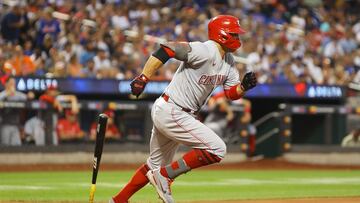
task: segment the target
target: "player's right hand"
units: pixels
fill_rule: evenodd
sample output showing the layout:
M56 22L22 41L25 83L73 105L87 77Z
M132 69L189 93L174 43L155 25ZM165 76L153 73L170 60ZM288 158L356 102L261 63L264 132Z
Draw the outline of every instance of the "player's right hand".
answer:
M142 74L140 75L135 78L134 79L131 83L130 86L131 86L131 90L132 94L136 96L137 98L144 90L146 85L149 80L144 74Z
M254 72L249 72L245 74L242 80L241 84L241 88L245 91L246 91L253 88L257 85L257 80L256 76Z

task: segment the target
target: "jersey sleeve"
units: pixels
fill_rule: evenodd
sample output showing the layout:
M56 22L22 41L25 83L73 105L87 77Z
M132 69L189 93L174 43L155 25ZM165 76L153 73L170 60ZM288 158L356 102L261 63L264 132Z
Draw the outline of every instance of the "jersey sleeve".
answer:
M225 81L224 84L224 89L227 90L231 88L231 87L239 84L240 82L239 73L237 69L233 66L231 66Z
M189 44L191 48L190 52L188 54L188 58L187 63L193 68L197 68L205 63L209 58L209 51L208 49L203 43L199 42L190 42Z

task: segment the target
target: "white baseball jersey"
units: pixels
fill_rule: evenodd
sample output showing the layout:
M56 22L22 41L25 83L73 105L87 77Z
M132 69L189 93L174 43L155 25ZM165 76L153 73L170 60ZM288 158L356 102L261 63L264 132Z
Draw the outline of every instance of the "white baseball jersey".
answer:
M203 43L199 42L194 42L190 43L191 50L188 54L188 61L182 62L165 92L170 97L167 101L162 97L158 98L153 105L151 114L153 122L153 127L150 142L150 155L147 161L147 165L153 169L169 164L178 148L179 144L183 144L192 148L203 149L221 158L225 157L226 151L226 145L218 135L208 127L195 118L194 114L184 111L183 107L197 112L205 102L211 93L217 86L222 85L227 89L240 83L238 70L234 66L234 58L228 53L222 58L214 41L208 41Z
M171 98L173 102L180 106L197 112L203 104L204 104L211 93L218 85L223 85L225 89L240 83L239 78L239 74L234 64L234 59L230 53L226 53L223 60L214 41L208 41L204 42L190 42L191 51L188 54L188 62L182 62L169 85L164 92Z

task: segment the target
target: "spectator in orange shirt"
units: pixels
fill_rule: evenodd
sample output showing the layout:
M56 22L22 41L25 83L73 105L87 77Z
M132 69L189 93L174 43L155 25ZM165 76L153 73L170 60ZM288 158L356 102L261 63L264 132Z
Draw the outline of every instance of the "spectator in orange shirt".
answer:
M25 55L24 55L22 47L20 45L16 45L18 46L15 46L13 54L11 58L5 62L4 67L4 71L5 73L17 76L26 75L31 75L35 73L36 69L35 65L29 56Z
M85 133L81 130L79 122L77 118L77 114L71 110L66 108L65 113L65 118L59 119L57 123L56 128L57 133L60 143L65 142L74 142L81 141L84 137Z
M104 112L108 117L109 118L108 121L105 136L106 140L119 140L121 137L122 136L115 123L114 124L115 115L114 111L110 110L108 110ZM96 136L97 122L93 122L95 123L92 123L90 131L90 140L95 140L96 138Z

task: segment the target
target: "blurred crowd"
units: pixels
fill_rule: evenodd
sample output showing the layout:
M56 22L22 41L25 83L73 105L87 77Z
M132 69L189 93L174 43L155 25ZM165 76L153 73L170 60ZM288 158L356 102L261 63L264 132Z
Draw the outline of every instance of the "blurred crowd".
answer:
M326 84L346 85L351 82L360 82L360 15L359 11L360 5L357 0L287 0L184 0L178 1L158 0L30 0L25 1L3 0L0 9L1 32L0 41L0 67L2 72L16 76L67 77L77 77L131 79L140 72L148 56L154 51L161 41L207 41L207 21L218 14L230 14L239 17L241 25L249 32L242 37L243 45L235 54L241 73L253 68L257 73L260 83L295 83L300 82ZM172 78L179 62L175 60L169 60L153 79L160 80L168 80Z

